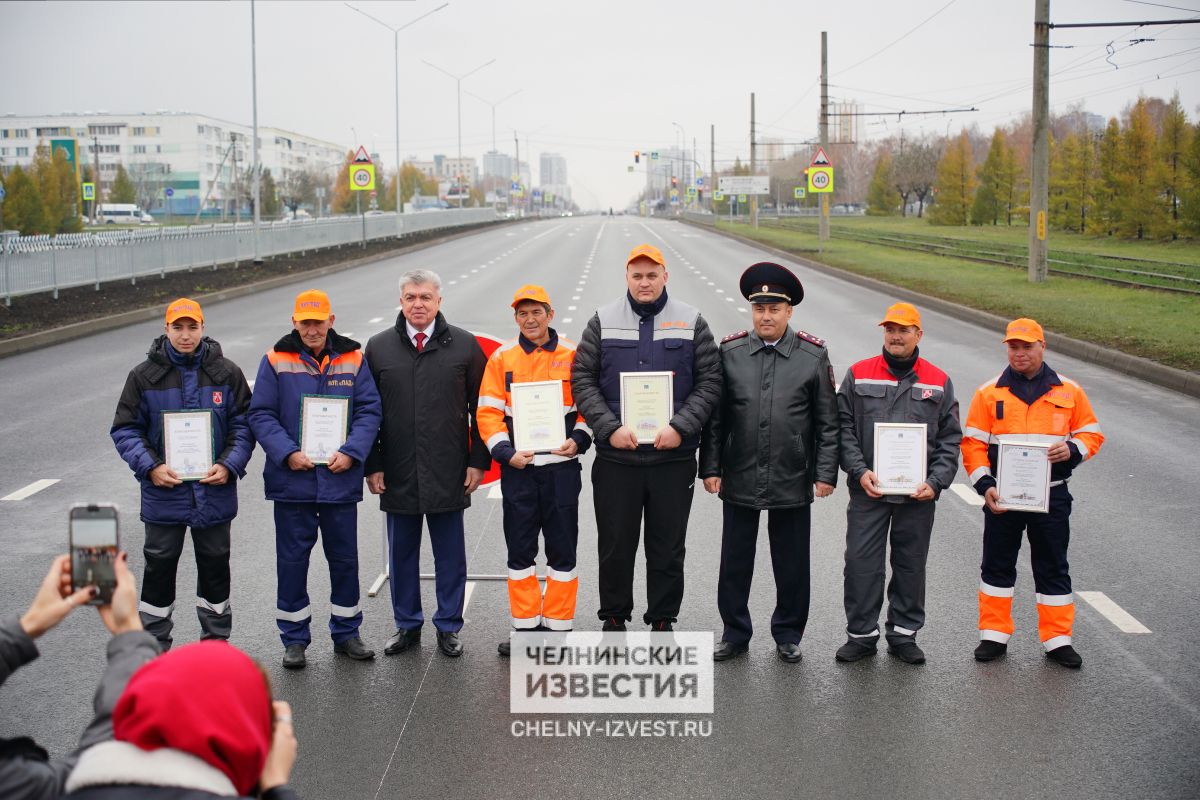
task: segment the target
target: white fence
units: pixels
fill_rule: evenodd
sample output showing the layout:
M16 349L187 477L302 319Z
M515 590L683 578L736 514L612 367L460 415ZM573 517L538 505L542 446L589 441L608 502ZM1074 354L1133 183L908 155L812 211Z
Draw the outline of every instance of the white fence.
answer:
M125 279L135 282L140 277L187 269L214 268L221 264L254 259L253 223L198 226L128 229L47 236L15 237L7 239L0 248L0 293L10 305L12 297L52 290L56 296L60 289ZM259 227L259 252L262 258L413 234L419 232L492 222L500 219L492 208L436 210L400 215L399 223L395 213L267 223Z

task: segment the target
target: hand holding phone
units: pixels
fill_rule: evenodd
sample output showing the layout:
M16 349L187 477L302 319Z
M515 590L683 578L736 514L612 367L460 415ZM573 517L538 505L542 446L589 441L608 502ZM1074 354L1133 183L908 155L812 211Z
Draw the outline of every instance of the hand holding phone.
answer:
M112 602L113 591L116 587L115 565L119 552L118 509L113 504L79 504L71 508L69 514L70 565L71 589L76 592L92 585L98 590L88 602L93 605L106 605Z
M29 609L20 619L20 625L27 635L35 639L58 624L77 606L87 604L92 598L95 588L89 585L72 592L70 566L71 558L68 554L56 557L40 586Z

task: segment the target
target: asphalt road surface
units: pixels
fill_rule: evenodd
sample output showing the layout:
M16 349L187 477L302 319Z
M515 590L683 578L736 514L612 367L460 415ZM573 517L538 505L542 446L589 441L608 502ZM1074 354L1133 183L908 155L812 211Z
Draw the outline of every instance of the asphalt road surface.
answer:
M321 548L314 550L310 581L315 617L307 670L286 673L274 622L274 556L271 508L262 498L261 451L252 460L233 530L233 642L266 664L278 696L293 705L301 752L292 782L305 798L552 796L557 797L822 797L971 798L994 797L1194 798L1200 774L1200 639L1190 631L1200 613L1197 499L1200 494L1200 402L1055 353L1051 339L1047 363L1086 387L1108 439L1101 453L1075 473L1072 570L1076 591L1101 593L1150 632L1127 633L1097 607L1079 600L1075 636L1085 667L1076 673L1048 663L1039 644L1027 547L1022 555L1015 602L1016 631L1006 659L986 665L973 662L982 511L956 490L940 498L929 563L925 666L910 667L885 654L846 666L832 657L845 638L841 578L846 488L814 508L812 612L799 665L776 658L768 627L775 594L763 536L751 604L757 631L749 656L715 666L715 709L709 736L517 736L513 730L530 720L509 712L508 665L494 649L509 627L504 583L483 580L471 584L461 660L438 654L430 625L420 649L387 658L380 651L392 628L387 590L369 601L364 594L381 565L381 514L370 496L359 508L365 641L381 653L374 662L356 663L334 655L323 624L329 586ZM669 293L699 307L718 337L749 325L749 308L736 289L743 268L767 257L752 247L674 222L592 216L508 226L320 280L333 299L338 331L363 341L396 320L398 276L407 268L433 267L445 281L443 311L452 323L505 338L515 335L508 299L526 281L545 284L557 310L555 328L576 340L597 306L624 293L623 264L630 247L646 241L661 247L669 262ZM54 554L66 551L66 508L80 500L116 502L124 510L122 540L140 577L142 538L136 484L107 435L123 380L162 326L148 322L0 361L0 609L23 611ZM107 636L91 609L82 609L38 642L43 656L0 687L0 735L31 734L55 754L69 749L86 723ZM792 324L827 339L839 381L849 363L879 352L878 320L892 298L795 266L807 292ZM209 332L252 379L263 351L288 330L292 299L305 283L205 307ZM964 411L972 391L1006 364L998 333L927 311L921 353L951 374ZM721 631L715 601L721 503L697 486L688 537L687 588L679 630ZM470 572L505 572L500 503L486 488L477 493L466 520ZM587 455L581 501L579 630L597 630L596 537ZM190 601L196 573L189 547L180 564L176 641L182 644L199 636ZM435 606L431 580L422 586L427 617ZM21 491L38 481L57 481L27 496ZM644 598L644 566L638 569L636 597ZM433 571L427 545L423 570Z

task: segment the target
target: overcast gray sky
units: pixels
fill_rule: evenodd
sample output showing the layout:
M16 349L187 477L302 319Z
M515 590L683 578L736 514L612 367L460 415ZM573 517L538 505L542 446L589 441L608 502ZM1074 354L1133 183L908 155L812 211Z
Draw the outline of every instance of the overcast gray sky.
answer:
M422 58L460 75L494 58L495 62L462 82L463 154L478 157L492 146L491 108L465 94L466 90L493 101L519 90L496 110L498 149L512 154L514 129L520 131L522 157L534 166L543 150L565 155L576 201L586 207L624 206L644 181L626 170L634 150L673 146L683 132L696 142L707 171L710 125L715 125L717 163L749 155L749 94L756 92L760 135L790 142L815 138L819 103L820 31L829 31L831 98L863 103L866 111L931 110L976 106L979 113L866 119L865 138L878 138L904 130L945 133L973 123L988 131L1027 112L1031 101L1033 0L829 0L818 2L751 0L450 0L449 6L400 33L400 155L456 154L455 81L421 62ZM250 124L250 2L93 2L0 2L0 112L186 110ZM355 128L361 141L395 165L393 34L338 2L261 0L256 4L259 122L351 145ZM1200 102L1200 24L1169 27L1053 30L1052 71L1051 102L1056 111L1082 101L1087 110L1111 117L1141 93L1167 98L1177 90L1193 122ZM1055 23L1200 18L1200 0L1051 0L1051 18ZM438 7L443 1L365 2L353 4L395 27Z

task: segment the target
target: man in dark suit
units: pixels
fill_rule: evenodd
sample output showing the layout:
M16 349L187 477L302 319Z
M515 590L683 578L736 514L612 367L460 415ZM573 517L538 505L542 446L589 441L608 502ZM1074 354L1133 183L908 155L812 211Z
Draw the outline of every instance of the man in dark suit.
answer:
M487 359L472 333L448 324L440 311L441 283L436 272L415 269L400 278L401 311L394 326L373 336L367 344L367 361L382 398L384 417L376 446L366 465L369 491L380 496L381 508L387 515L392 600L396 631L386 644L385 653L392 656L419 642L423 618L419 581L419 561L422 519L427 522L435 561L437 610L433 618L440 652L452 658L464 652L459 638L465 597L466 562L463 514L491 461L480 435L476 418L476 404Z

